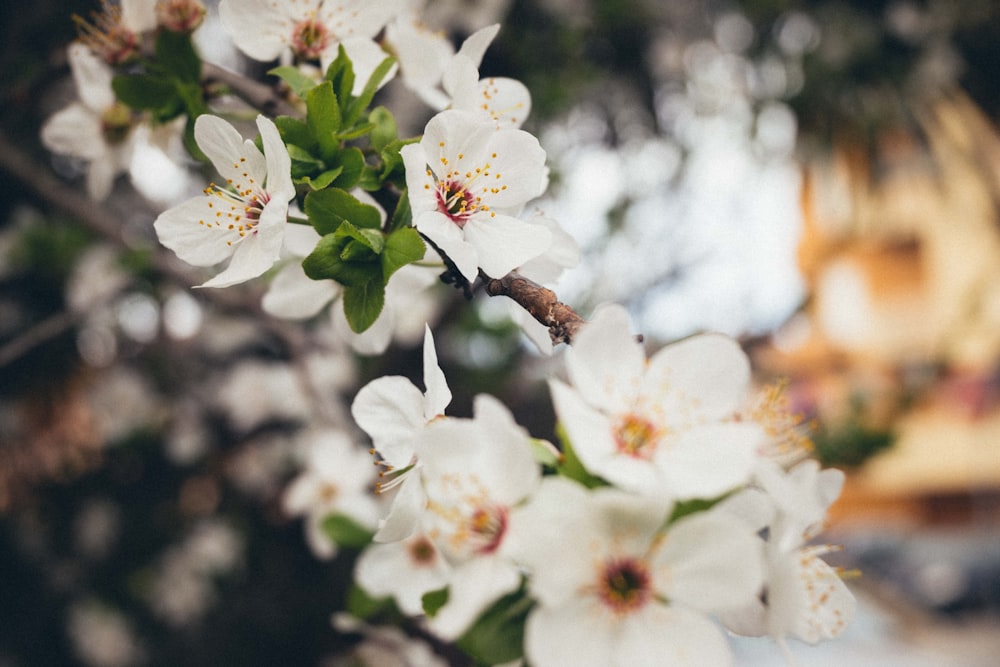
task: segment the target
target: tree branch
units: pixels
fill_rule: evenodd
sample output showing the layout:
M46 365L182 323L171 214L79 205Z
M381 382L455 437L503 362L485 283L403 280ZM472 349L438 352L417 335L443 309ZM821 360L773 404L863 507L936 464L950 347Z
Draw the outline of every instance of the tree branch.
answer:
M559 301L554 292L514 272L495 280L483 274L486 293L492 296L506 296L520 305L540 323L548 328L553 343L565 342L570 343L579 329L586 321L570 307Z
M301 116L301 111L285 99L274 87L258 81L250 79L240 74L208 62L203 62L202 66L203 80L206 84L221 84L228 88L238 97L264 114L273 117L278 115Z

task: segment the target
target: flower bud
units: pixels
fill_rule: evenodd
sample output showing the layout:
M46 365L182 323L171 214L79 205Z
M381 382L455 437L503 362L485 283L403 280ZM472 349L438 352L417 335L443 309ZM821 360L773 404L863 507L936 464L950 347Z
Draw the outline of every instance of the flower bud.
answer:
M200 26L206 13L205 5L199 0L158 0L156 7L156 16L158 25L172 32L185 33L190 33Z

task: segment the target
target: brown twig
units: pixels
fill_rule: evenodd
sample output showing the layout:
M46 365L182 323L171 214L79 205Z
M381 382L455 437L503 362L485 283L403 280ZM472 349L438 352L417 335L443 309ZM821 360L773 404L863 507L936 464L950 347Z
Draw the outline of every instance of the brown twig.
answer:
M486 293L492 296L506 296L520 305L540 323L548 328L553 343L565 342L570 344L578 329L587 322L570 307L559 301L554 292L512 271L502 278L496 279L483 275Z
M246 77L240 74L205 61L202 66L202 76L205 84L221 84L229 89L238 97L264 114L273 117L278 115L301 116L301 112L278 92L277 88Z

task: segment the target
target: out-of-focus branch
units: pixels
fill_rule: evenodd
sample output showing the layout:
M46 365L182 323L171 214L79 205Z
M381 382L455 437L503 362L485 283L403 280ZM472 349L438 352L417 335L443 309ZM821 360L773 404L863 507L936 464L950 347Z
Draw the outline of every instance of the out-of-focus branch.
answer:
M586 321L570 307L559 301L554 292L514 272L512 272L501 278L495 279L484 276L485 292L491 296L506 296L519 304L539 322L548 328L553 343L565 342L570 343L578 330Z
M204 62L202 67L203 79L206 84L221 84L230 90L238 97L264 114L273 117L279 115L302 116L301 112L284 98L279 93L274 87L211 63Z

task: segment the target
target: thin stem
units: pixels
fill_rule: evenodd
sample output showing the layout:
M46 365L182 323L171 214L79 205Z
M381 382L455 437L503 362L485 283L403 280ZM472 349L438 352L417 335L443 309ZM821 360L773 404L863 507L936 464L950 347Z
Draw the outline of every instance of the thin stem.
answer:
M540 323L548 328L553 343L565 342L569 344L579 329L586 321L570 307L559 301L554 292L512 271L502 278L494 279L481 273L486 293L491 296L506 296L519 304Z
M273 117L278 115L301 116L302 112L281 95L274 87L258 81L250 79L240 74L208 62L203 62L202 69L204 84L220 84L227 88L244 101L264 114Z

